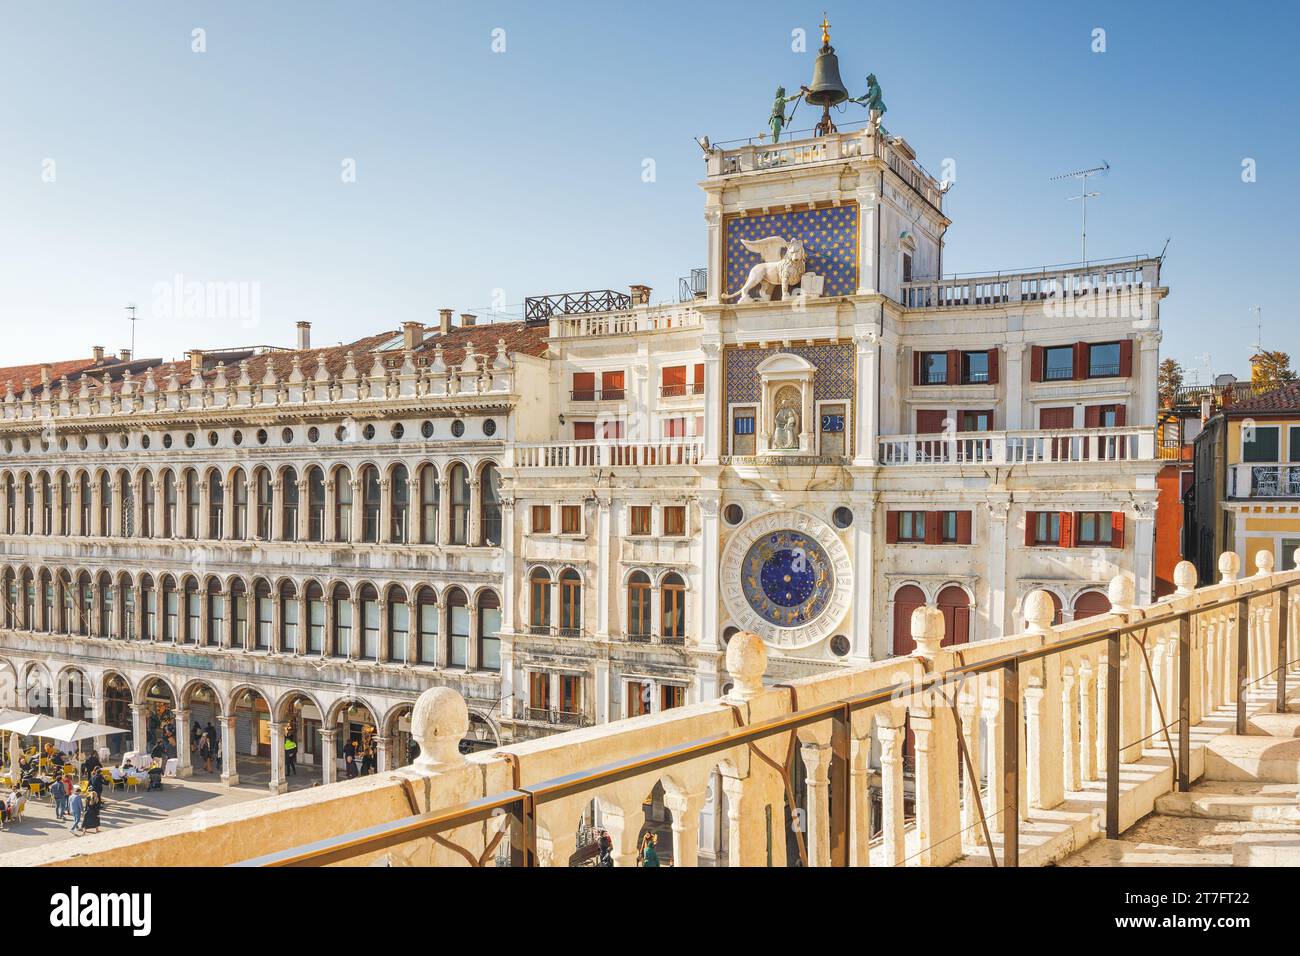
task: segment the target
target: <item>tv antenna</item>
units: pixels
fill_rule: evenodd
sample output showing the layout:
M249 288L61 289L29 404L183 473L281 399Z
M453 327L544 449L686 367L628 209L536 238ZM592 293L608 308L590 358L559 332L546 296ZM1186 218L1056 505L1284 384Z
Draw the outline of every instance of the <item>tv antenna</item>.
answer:
M1250 311L1255 313L1257 329L1257 336L1255 346L1255 355L1262 354L1263 350L1262 343L1262 308L1258 305L1250 306Z
M135 359L135 339L136 323L140 320L136 313L136 306L133 304L128 304L125 308L128 313L128 320L131 324L131 358Z
M1081 195L1068 197L1070 201L1082 201L1082 229L1081 233L1082 261L1087 264L1086 245L1087 223L1087 208L1088 200L1098 198L1101 192L1088 192L1088 178L1102 175L1109 171L1110 167L1104 160L1101 166L1051 177L1049 181L1073 180L1081 180Z

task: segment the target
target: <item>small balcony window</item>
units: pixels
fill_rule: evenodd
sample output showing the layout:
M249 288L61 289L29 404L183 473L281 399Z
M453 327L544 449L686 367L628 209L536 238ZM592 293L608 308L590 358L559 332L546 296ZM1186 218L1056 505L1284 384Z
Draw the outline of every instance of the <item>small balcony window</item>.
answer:
M1044 364L1043 377L1045 381L1052 381L1071 380L1074 376L1074 363L1073 348L1069 346L1063 346L1044 349ZM1118 357L1115 364L1118 365Z
M989 362L989 354L986 350L976 352L966 352L962 354L962 371L961 380L962 384L984 384L989 382L990 375Z
M1121 371L1121 348L1119 343L1092 344L1088 349L1089 359L1088 377L1093 378L1119 376Z
M924 385L946 384L948 376L948 352L923 352L921 358L921 371L920 382Z

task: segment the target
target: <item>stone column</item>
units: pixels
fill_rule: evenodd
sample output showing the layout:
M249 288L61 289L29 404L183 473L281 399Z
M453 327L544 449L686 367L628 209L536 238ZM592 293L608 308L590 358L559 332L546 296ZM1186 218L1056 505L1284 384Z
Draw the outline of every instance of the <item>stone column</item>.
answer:
M222 504L223 516L221 540L234 540L236 522L234 489L235 483L232 477L228 475L222 486L223 506ZM247 482L246 474L242 479Z
M338 537L336 515L337 517L336 483L332 477L328 477L324 482L325 495L324 520L322 537L324 542L334 542Z
M594 637L598 640L608 639L609 631L610 607L611 549L612 525L610 512L611 502L608 493L603 493L598 497L596 526L597 548L596 582L597 604Z
M867 497L854 503L852 507L854 518L852 533L854 565L861 577L857 583L853 608L853 624L850 655L858 660L871 660L875 658L875 651L871 645L872 625L874 610L874 520L876 504L874 497ZM889 656L889 648L884 648L884 656Z
M605 829L609 832L613 845L613 854L615 867L637 867L640 863L637 844L640 829L638 816L635 812L629 813L628 808L618 807L603 807L602 820ZM640 810L639 804L636 809Z
M407 595L408 599L407 604L408 630L405 658L405 663L412 666L420 661L419 652L420 629L419 606L416 600L416 592L413 588L408 590Z
M697 793L665 792L664 803L672 815L673 853L673 866L695 868L698 864L698 856L700 821L700 816L706 794L702 791Z
M852 422L854 441L853 460L854 466L865 467L875 466L876 461L878 433L878 424L880 341L877 331L864 329L853 337L856 347L856 401L852 406Z
M503 494L501 502L502 528L501 532L502 562L502 631L506 633L514 633L516 617L517 589L515 581L515 564L514 557L517 553L514 542L515 498ZM418 502L418 497L412 497L412 502Z
M186 709L177 709L173 711L175 723L175 734L177 754L177 777L184 778L192 776L193 772L192 758L190 748L190 711Z
M989 588L988 630L984 638L992 639L1004 636L1007 632L1007 588L1006 583L1007 567L1008 525L1010 506L1007 500L995 500L987 502L988 524L988 540L983 550L987 557Z
M393 543L392 526L392 514L393 504L392 481L388 476L382 476L379 481L380 491L380 504L376 542L381 543Z
M375 739L377 759L377 768L378 772L385 772L394 768L390 765L393 752L393 738L389 736L384 736L376 735Z
M268 541L283 541L285 536L284 519L283 494L284 482L280 477L276 477L270 484L270 494L271 516L270 528L266 529L269 535ZM259 506L263 504L259 500Z
M481 542L481 482L476 473L471 475L469 482L469 514L467 544L473 546L478 546Z
M337 764L338 760L337 743L338 730L334 728L322 728L320 732L321 746L321 755L322 785L329 785L337 781Z
M1133 569L1136 586L1136 603L1140 605L1149 604L1152 600L1154 539L1156 506L1154 501L1142 501L1136 505Z
M700 464L717 466L719 457L724 453L724 431L719 428L727 404L721 390L721 378L720 345L715 339L703 343L705 359L705 380L704 447ZM714 283L714 277L710 275L710 284Z
M695 636L701 649L718 650L722 646L718 615L720 530L719 517L721 502L719 493L701 492L697 498L701 522L699 580L703 586L692 591L688 605L694 618L699 621L698 631Z
M310 517L311 513L310 486L308 479L304 477L297 481L298 497L298 508L296 518L295 541L304 542L310 540Z
M801 745L800 752L806 771L806 799L807 811L806 826L807 850L809 865L815 867L830 867L829 770L833 752L829 744L807 743Z
M132 721L132 749L136 752L145 752L149 750L147 738L147 717L148 709L146 704L132 704L131 705Z
M905 732L902 715L882 715L878 718L877 733L881 750L882 828L886 866L900 866L906 858L905 841L903 747Z
M728 850L728 866L733 867L762 865L762 856L761 849L756 837L752 846L746 846L745 839L744 815L750 812L749 801L750 780L746 777L735 777L722 774L720 778L723 792L727 802Z
M850 741L850 800L849 804L850 822L849 838L850 842L850 867L870 867L870 852L872 813L872 806L870 798L870 760L872 745L869 735L858 739L855 735Z
M276 794L287 793L289 788L286 777L286 762L284 745L286 736L283 723L272 719L270 727L271 772L268 787L271 793Z
M958 754L955 723L946 707L931 694L912 698L909 706L915 745L916 826L919 843L918 861L921 866L945 866L962 856L960 809L955 783ZM911 624L912 635L917 645L913 656L927 660L931 671L939 671L947 663L939 647L944 635L943 615L937 608L921 607L914 612Z
M237 770L237 716L233 715L222 715L217 719L220 725L221 741L221 767L220 780L223 785L229 787L237 785L239 780Z
M1037 427L1037 422L1024 423L1023 382L1024 378L1023 367L1024 344L1020 342L1010 342L1002 347L1005 358L1005 368L999 369L999 380L1005 384L1005 430L1012 431L1028 428L1033 429Z
M479 643L479 619L476 601L471 599L468 606L469 632L466 658L467 664L467 670L472 671L478 670L480 666Z
M349 482L352 494L352 500L351 523L349 531L351 542L355 543L364 541L364 523L365 505L363 497L363 483L359 477L352 477Z
M359 660L364 659L364 624L362 616L362 602L359 596L361 588L357 588L348 600L351 610L352 621L351 626L351 645L346 651L349 660Z

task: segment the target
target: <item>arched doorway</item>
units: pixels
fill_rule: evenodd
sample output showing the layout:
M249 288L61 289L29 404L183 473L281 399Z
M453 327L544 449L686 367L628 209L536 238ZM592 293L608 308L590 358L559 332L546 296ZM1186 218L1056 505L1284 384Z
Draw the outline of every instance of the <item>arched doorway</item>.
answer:
M243 687L234 691L227 706L226 718L234 718L233 737L234 753L227 753L228 743L222 742L222 777L238 777L240 770L239 757L259 758L254 761L245 761L243 771L247 782L259 782L270 779L271 735L272 712L270 703L262 692L250 687Z
M287 738L295 743L293 765L286 759L284 774L289 788L313 785L316 775L310 772L309 768L319 768L321 764L321 729L324 715L318 703L305 692L293 691L284 696L277 706L276 719L281 725Z
M29 713L54 716L52 689L49 674L42 665L32 664L28 668L24 677L23 692L23 699L25 703L25 708Z
M412 764L418 756L419 747L415 743L411 733L410 719L413 712L413 705L404 704L392 709L386 719L384 729L384 736L387 742L387 748L385 770L394 769Z
M216 756L221 743L220 718L222 714L222 705L219 695L213 686L201 681L193 681L185 686L181 693L181 709L186 711L189 729L190 764L195 774L208 773L201 757L201 741L204 734L208 734L212 747L212 773L217 772Z
M162 679L151 677L145 679L140 685L137 702L145 707L144 724L144 749L152 754L161 743L164 758L176 756L176 738L175 719L176 699L169 684Z
M939 593L936 603L939 610L944 614L945 632L942 647L970 643L971 599L962 587L950 584Z
M909 656L916 646L911 634L911 621L913 613L916 609L926 604L925 595L918 586L906 585L896 590L893 601L894 608L893 617L893 635L892 648L894 656Z
M1078 621L1109 613L1112 607L1109 598L1102 592L1093 590L1083 592L1076 597L1074 605L1074 620Z
M104 679L102 723L125 730L132 729L132 710L133 696L130 686L120 674L109 672ZM131 733L113 734L107 738L108 744L115 752L123 752L133 744Z
M366 773L376 773L377 747L376 735L378 723L373 710L361 701L349 700L335 706L333 721L327 721L328 725L337 731L334 758L338 763L339 779L348 779Z
M58 692L61 705L61 716L70 721L91 720L90 703L93 694L85 673L78 668L70 667L61 672L58 678Z

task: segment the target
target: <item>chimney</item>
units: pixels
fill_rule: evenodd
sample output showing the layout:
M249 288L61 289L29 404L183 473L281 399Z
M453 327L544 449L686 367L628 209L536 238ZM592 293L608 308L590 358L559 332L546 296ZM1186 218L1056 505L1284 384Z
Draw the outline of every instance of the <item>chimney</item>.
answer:
M104 361L105 349L103 346L92 346L92 353L93 359L96 364L100 364Z
M451 330L453 313L453 309L441 309L439 312L439 322L440 334L447 335Z
M633 305L647 305L650 303L651 287L645 285L635 284L630 286L630 292Z
M193 350L189 353L190 361L190 369L192 375L198 375L202 373L204 362L204 352L200 350Z
M123 349L120 353L120 361L124 363L132 361L132 351L129 349Z
M310 321L299 321L296 326L297 330L297 349L301 351L311 350L311 339L310 335L311 325Z
M40 367L40 380L42 385L48 386L50 383L52 375L52 366L49 364L42 364Z
M412 350L416 349L423 343L424 335L424 327L422 323L411 321L402 324L403 340L403 348L407 350Z
M461 326L465 328L476 326L476 318L475 314L463 313L461 315Z

